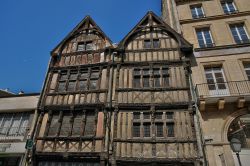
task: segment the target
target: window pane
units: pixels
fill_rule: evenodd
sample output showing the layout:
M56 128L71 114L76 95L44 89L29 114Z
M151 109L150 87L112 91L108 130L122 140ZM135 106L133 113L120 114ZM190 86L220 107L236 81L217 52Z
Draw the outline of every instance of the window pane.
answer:
M60 92L65 91L66 87L66 82L59 82L58 87L58 92Z
M140 77L134 77L133 82L134 87L136 88L140 88L141 87L140 84Z
M81 80L83 81L79 81L79 90L86 90L87 86L87 80Z
M159 77L155 77L154 80L154 87L161 87L160 82L160 77L158 76Z
M153 75L156 76L160 75L160 69L158 68L154 68L153 71Z
M166 124L167 128L167 136L170 137L174 137L174 124L172 123L168 123Z
M16 136L18 133L19 128L21 120L21 114L16 114L15 116L14 114L12 121L12 125L10 127L8 135L11 136Z
M166 115L167 119L173 119L173 112L166 112Z
M141 75L141 72L140 74L141 70L139 69L134 69L134 75Z
M150 127L151 126L150 123L145 123L147 124L143 124L144 133L144 137L150 137L151 136Z
M150 40L144 40L144 48L151 48L151 44Z
M163 86L168 87L170 85L169 78L169 77L165 75L164 77L163 75Z
M157 112L159 113L155 113L155 118L158 119L162 119L162 117L163 113L161 112Z
M203 38L203 34L202 31L198 30L196 31L199 44L199 46L202 47L200 48L205 47L205 42Z
M72 71L70 75L70 80L76 80L78 75L77 72L78 71Z
M60 124L59 123L59 116L60 115L57 114L53 115L49 128L48 136L55 136L56 135Z
M70 81L68 85L68 89L66 90L71 91L75 91L76 81Z
M150 113L143 113L143 119L150 119Z
M77 51L84 51L85 49L85 44L83 43L78 43L77 47Z
M91 74L91 78L93 78L98 79L99 77L99 71L93 71Z
M86 136L90 135L94 135L95 133L94 126L95 128L95 113L93 112L87 112L86 117L86 121L84 135Z
M87 42L86 45L86 50L93 50L93 43L91 42Z
M153 48L160 48L160 44L159 39L154 39L153 42Z
M150 81L149 77L143 77L143 87L149 87L150 86L149 83L149 79Z
M13 121L11 121L13 114L5 114L3 121L1 125L0 135L7 136L8 134L9 128L10 130L11 122Z
M24 136L26 133L28 128L29 120L29 114L24 114L23 113L21 122L18 135Z
M161 123L156 123L156 136L159 137L163 137L163 124Z
M140 137L140 123L133 123L133 137Z
M92 90L98 89L97 88L97 80L90 80L90 84L89 89Z
M88 71L86 70L82 70L80 75L80 79L87 79L88 77Z
M140 112L135 112L137 113L133 113L133 119L140 119Z
M81 113L77 113L79 114L75 115L73 124L72 135L81 135L82 134L83 118Z
M143 75L145 76L149 76L150 75L149 71L151 70L147 69L143 69Z
M60 136L68 136L71 129L71 123L70 125L71 115L69 114L65 114L63 117L62 123L60 131Z
M68 79L67 72L68 71L63 71L65 72L62 72L60 77L60 81L64 81Z
M250 64L244 64L244 69L245 67L246 74L248 78L249 81L250 79Z

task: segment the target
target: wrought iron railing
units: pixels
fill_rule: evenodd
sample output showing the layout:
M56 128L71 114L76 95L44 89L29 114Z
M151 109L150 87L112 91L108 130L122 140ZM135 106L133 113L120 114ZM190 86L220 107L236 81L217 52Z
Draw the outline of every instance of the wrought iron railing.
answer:
M244 80L246 81L235 81L216 83L211 84L205 83L201 84L197 84L195 89L196 93L199 98L215 97L226 96L243 96L250 95L250 81L248 80Z

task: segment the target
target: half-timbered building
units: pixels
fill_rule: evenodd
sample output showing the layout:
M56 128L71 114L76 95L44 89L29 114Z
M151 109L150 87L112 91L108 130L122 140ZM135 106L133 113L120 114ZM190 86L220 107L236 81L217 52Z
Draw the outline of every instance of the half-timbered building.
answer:
M34 165L44 166L57 165L63 165L72 163L77 164L81 163L93 166L105 164L105 150L108 143L105 139L107 125L107 112L106 108L108 93L108 82L110 75L109 69L111 60L110 55L108 50L112 49L112 44L110 40L88 15L52 52L47 76L40 100L39 107L40 115L37 122L36 143L32 161Z
M189 79L190 75L189 66L189 57L192 52L192 46L175 31L152 12L148 12L145 16L120 43L117 49L119 53L115 62L117 67L114 73L114 94L113 99L114 114L112 127L113 143L113 151L112 155L114 163L121 166L130 165L167 165L171 166L182 165L188 166L200 164L197 143L197 138L195 134L194 121L192 107L192 100L189 85Z
M187 166L200 165L201 157L195 125L194 114L192 107L192 98L189 85L190 72L189 65L189 60L192 53L192 46L175 31L152 12L148 12L143 18L118 45L114 46L109 39L88 15L52 52L48 71L38 108L40 113L36 127L35 146L31 160L32 165L47 166L86 165L90 166L119 165L152 165Z

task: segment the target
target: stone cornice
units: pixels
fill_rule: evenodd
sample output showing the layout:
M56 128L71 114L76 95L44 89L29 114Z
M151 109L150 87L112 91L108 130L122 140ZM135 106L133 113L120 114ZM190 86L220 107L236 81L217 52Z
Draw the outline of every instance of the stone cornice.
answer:
M199 22L207 21L216 20L229 18L238 17L244 16L248 16L250 15L250 11L246 11L244 12L239 12L231 14L226 14L213 16L209 16L201 18L195 19L190 19L180 20L180 24L185 24Z

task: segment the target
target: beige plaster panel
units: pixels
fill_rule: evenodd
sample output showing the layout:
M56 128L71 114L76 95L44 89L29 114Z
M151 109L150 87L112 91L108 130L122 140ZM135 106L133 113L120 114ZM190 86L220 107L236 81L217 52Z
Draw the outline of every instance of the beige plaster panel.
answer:
M234 0L234 2L236 6L236 8L240 11L238 12L250 11L250 1L248 0Z
M245 16L243 17L238 17L232 18L222 19L207 21L197 22L185 24L182 24L182 29L184 38L190 42L192 44L194 44L194 48L198 48L199 46L196 34L195 28L210 27L211 32L213 40L216 46L226 45L235 44L233 36L232 36L229 24L241 22L244 22L248 33L249 35L250 21L250 16Z

